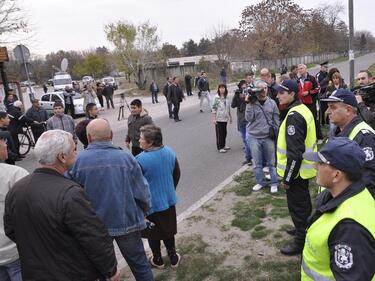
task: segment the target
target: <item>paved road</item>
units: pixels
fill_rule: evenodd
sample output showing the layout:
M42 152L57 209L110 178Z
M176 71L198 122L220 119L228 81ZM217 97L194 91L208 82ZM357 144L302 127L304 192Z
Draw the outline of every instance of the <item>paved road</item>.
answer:
M150 103L149 98L144 102L144 106L148 109L156 124L163 129L164 144L171 146L176 151L182 171L182 174L180 182L177 188L178 197L179 201L177 207L178 214L184 211L226 178L240 168L241 164L244 159L242 151L242 143L236 128L236 123L228 124L228 134L227 143L232 148L227 154L220 154L216 151L214 126L211 121L211 116L209 112L199 113L199 103L196 94L183 102L180 116L183 121L176 123L166 115L167 108L163 97L160 98L161 103L155 105ZM111 123L114 133L114 144L123 146L123 142L126 133L125 128L125 121L118 122L114 117L118 112L111 110L104 112L103 116L107 118L110 114L111 119ZM38 167L34 159L32 153L18 164L30 171ZM236 114L233 110L234 122L236 119ZM78 149L82 149L80 145Z
M228 133L227 142L232 148L227 154L220 154L216 151L215 144L215 136L214 127L211 122L211 115L207 112L203 113L199 113L198 100L195 94L182 103L181 116L182 122L176 123L168 118L166 114L166 106L163 96L160 103L155 105L150 103L150 98L144 99L144 105L149 110L155 121L155 123L163 129L164 139L164 143L170 146L176 151L182 170L182 177L177 189L179 201L177 207L178 214L185 210L229 176L241 167L241 163L244 159L242 149L242 143L236 128L236 124L235 111L231 111L234 117L234 124L228 124ZM125 126L124 121L119 122L115 119L116 111L105 111L103 116L110 119L114 134L114 144L123 146L123 142L125 135ZM375 54L370 54L356 59L356 73L361 69L367 69L375 60ZM37 166L32 156L28 154L28 158L18 163L30 171ZM349 72L348 62L342 62L329 67L338 67L346 80L348 82ZM317 72L318 68L309 71L313 74ZM230 92L233 92L234 87L232 87Z
M364 69L368 69L374 62L375 64L375 53L371 53L369 54L355 58L355 72L354 70L355 76L356 76L359 71ZM349 75L349 65L348 61L338 63L329 65L329 68L335 67L339 69L342 76L347 84L350 82ZM310 74L315 75L318 71L319 73L319 68L315 68L310 70Z

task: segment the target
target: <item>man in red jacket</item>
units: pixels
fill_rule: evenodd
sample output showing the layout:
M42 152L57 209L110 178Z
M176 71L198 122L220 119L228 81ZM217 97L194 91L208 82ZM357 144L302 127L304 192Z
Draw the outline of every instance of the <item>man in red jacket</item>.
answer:
M308 107L312 113L314 117L316 130L316 135L318 140L322 140L323 138L319 122L317 120L317 109L316 105L317 99L317 95L319 91L319 86L314 76L310 75L307 71L307 67L303 64L299 64L298 69L299 77L297 81L299 85L299 92L298 94L300 101Z

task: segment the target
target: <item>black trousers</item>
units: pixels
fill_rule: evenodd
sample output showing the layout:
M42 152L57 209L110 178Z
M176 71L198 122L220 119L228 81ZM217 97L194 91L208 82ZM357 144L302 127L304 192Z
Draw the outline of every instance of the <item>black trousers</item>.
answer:
M144 152L142 151L144 150L139 147L132 146L131 150L132 154L134 157L142 152Z
M156 103L154 102L158 103L158 93L156 92L151 92L152 98L152 103Z
M191 96L192 94L192 89L191 84L186 84L186 91L188 96Z
M312 209L311 199L308 187L309 183L308 179L303 179L298 177L290 184L289 189L286 190L287 200L288 207L290 215L296 230L295 241L296 245L303 248L306 234L307 222L309 216L311 215Z
M19 155L19 151L20 145L18 137L18 133L22 133L20 132L19 132L14 131L10 132L13 142L14 146L14 152Z
M316 103L315 102L312 104L307 104L305 105L309 108L313 115L316 129L316 135L317 139L323 139L323 136L321 131L320 124L318 120L317 115Z
M216 135L216 139L217 149L219 150L224 148L226 144L227 130L227 122L217 122L215 126Z
M169 117L172 118L173 117L172 104L173 103L167 102Z
M97 95L99 102L102 108L104 108L104 106L103 95L101 94L99 95Z
M113 95L107 95L109 96L105 96L107 107L108 110L110 108L110 104L114 110L114 107L115 109L113 99Z
M161 256L161 240L154 240L148 239L148 242L154 256ZM175 239L174 237L163 241L168 253L176 251L175 250Z
M65 104L65 106L64 113L67 114L68 114L69 111L69 115L70 114L72 118L75 118L75 115L74 104Z
M325 117L325 112L327 111L328 107L328 103L323 101L320 101L320 122L322 126L327 125L325 124L329 124L329 122L328 117Z
M45 131L45 130L44 126L40 125L31 125L31 131L32 131L35 143L36 143L39 138Z
M173 104L173 116L175 120L179 120L179 115L180 103L178 102L174 103Z

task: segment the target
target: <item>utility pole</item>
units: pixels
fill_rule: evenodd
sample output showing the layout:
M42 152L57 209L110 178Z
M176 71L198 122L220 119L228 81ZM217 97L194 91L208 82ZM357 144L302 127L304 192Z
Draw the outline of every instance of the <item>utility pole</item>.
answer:
M349 74L350 86L353 87L354 87L354 57L353 42L354 32L353 13L353 0L349 0L349 6L348 4L349 10Z

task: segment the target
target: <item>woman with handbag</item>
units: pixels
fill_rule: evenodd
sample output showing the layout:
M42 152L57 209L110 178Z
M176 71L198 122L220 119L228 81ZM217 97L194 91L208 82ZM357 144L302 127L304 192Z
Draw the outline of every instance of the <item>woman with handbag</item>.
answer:
M181 256L176 252L175 239L175 235L177 232L177 223L175 206L177 201L175 189L180 178L180 168L175 154L173 150L167 146L163 146L161 129L154 125L147 125L140 128L140 137L139 142L143 152L137 155L136 158L142 169L143 175L148 180L151 196L151 208L147 213L146 218L148 221L148 227L142 231L142 237L147 239L153 255L150 259L151 266L161 269L165 267L161 252L161 240L163 240L165 246L170 260L171 267L176 268L179 264Z

